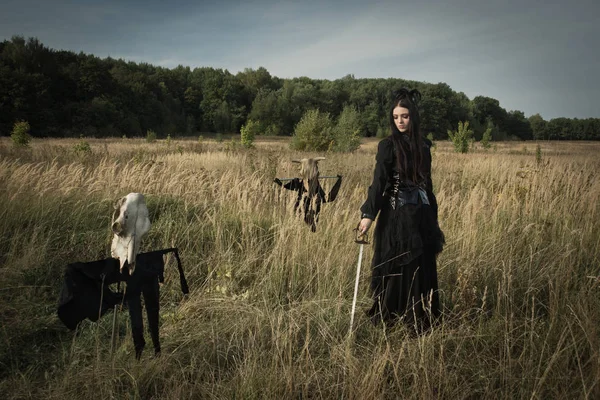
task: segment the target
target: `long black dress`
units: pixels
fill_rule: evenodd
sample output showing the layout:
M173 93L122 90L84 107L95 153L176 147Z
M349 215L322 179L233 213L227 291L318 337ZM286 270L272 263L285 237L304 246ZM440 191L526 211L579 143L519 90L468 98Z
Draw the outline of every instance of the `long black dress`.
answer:
M430 141L425 139L423 145L421 171L425 178L423 182L414 183L405 176L400 177L396 164L396 157L391 136L379 142L373 181L368 191L368 197L361 208L362 216L373 219L379 214L374 234L374 254L372 262L372 277L371 286L374 302L372 308L367 312L374 324L383 322L390 326L400 319L410 326L414 326L419 331L426 330L440 313L436 264L436 254L440 252L445 241L437 220L437 202L432 190Z

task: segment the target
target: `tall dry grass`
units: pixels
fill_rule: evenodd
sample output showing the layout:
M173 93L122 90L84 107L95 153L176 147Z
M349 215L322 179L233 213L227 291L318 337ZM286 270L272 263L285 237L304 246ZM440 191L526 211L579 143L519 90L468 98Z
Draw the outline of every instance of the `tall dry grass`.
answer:
M89 140L92 154L78 154L72 149L77 140L34 141L32 148L17 151L4 139L0 144L0 321L0 391L4 398L361 398L600 398L600 287L598 201L600 190L598 143L541 143L542 163L535 161L536 143L501 143L493 150L457 155L448 143L438 143L434 151L434 185L440 207L440 222L448 243L439 260L439 274L445 321L428 335L414 339L401 326L390 330L372 327L362 311L369 307L369 267L363 268L354 336L349 340L347 334L358 250L351 237L371 178L377 141L369 140L353 155L329 154L321 166L322 175L341 173L345 178L336 203L324 204L317 233L313 234L293 213L294 194L271 184L274 176L295 176L297 167L289 161L298 155L288 150L285 142L257 140L256 149L241 151L225 143L173 140L169 147L164 141L148 144L140 140ZM69 332L56 318L56 305L65 264L108 257L111 237L110 222L113 200L131 191L145 193L153 226L143 242L143 250L178 246L191 289L189 296L182 298L172 259L167 266L167 280L161 291L161 319L162 357L154 359L147 350L141 362L135 362L126 311L118 313L119 336L115 353L110 356L111 317L105 317L97 323L83 322L75 333ZM363 263L368 266L372 252L368 248Z

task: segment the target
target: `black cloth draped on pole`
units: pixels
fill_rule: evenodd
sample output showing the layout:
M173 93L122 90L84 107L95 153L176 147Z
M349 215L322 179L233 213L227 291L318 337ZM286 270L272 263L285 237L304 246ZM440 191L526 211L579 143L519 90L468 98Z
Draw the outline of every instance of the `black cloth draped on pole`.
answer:
M173 252L176 258L182 292L186 294L190 292L176 247L138 254L136 260L136 267L133 275L129 276L128 268L124 268L124 273L120 272L119 259L110 258L89 262L76 262L67 265L57 311L59 319L70 329L75 329L80 322L87 318L92 321L96 321L109 310L124 300L127 303L132 324L132 334L138 358L144 346L141 298L143 293L146 306L150 332L156 352L160 352L160 347L158 330L159 296L159 282L164 282L164 255ZM124 280L127 284L125 298L120 294L111 290L110 285Z
M294 178L283 185L282 181L276 178L274 182L286 189L299 192L298 193L294 209L295 212L300 208L304 218L305 223L311 227L311 231L315 232L321 208L321 204L334 201L336 198L340 189L342 181L342 176L337 174L337 180L329 192L329 194L326 194L319 182L316 193L311 197L304 184L304 180L299 178Z

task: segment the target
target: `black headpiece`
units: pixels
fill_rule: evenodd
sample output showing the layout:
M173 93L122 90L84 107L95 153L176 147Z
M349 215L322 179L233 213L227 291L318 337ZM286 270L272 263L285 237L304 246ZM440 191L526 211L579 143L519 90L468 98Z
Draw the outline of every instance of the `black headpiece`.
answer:
M393 93L394 101L394 102L398 102L403 98L407 98L416 106L417 106L421 99L421 93L416 89L409 90L406 88L401 88Z

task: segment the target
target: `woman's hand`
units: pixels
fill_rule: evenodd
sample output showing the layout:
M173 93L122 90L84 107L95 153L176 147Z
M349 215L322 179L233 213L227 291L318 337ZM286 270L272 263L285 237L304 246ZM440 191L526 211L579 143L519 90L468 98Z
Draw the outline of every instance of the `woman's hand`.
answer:
M367 218L362 218L359 224L359 230L361 233L362 234L366 233L369 229L373 221L371 219Z

